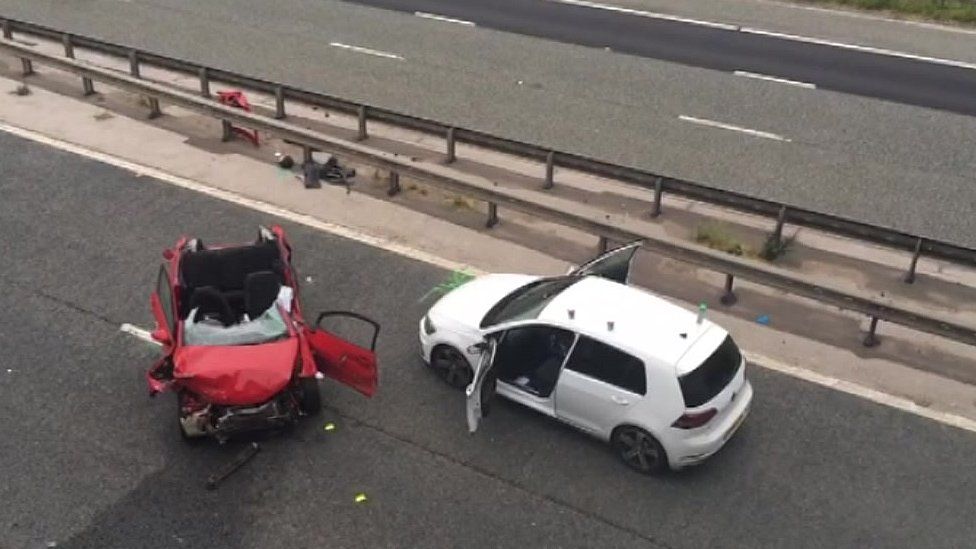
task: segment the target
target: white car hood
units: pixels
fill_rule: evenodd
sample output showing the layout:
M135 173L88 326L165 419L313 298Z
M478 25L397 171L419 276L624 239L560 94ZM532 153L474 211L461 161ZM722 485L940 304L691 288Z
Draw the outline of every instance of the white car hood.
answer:
M474 279L453 290L444 296L430 309L429 316L436 325L463 331L479 331L480 322L487 312L501 299L516 289L539 278L538 276L518 274L489 274Z

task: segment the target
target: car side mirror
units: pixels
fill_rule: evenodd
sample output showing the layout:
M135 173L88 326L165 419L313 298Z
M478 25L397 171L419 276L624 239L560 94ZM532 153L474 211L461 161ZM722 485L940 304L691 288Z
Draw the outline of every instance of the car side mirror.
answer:
M480 354L484 352L487 348L487 342L483 341L470 345L467 349L467 354Z
M152 339L165 346L170 344L171 342L170 336L168 330L161 328L157 328L151 332Z
M170 249L166 249L162 252L162 256L166 261L172 260L174 256L174 252Z

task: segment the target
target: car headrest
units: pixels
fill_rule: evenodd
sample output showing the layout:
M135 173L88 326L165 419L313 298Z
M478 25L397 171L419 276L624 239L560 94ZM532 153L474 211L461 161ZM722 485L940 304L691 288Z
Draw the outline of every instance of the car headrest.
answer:
M254 319L269 309L275 302L281 287L280 278L277 274L271 271L258 271L247 275L244 280L244 297L245 311L249 318Z
M216 315L217 317L224 326L229 326L235 323L236 319L227 300L216 287L206 286L194 289L189 302L188 310L198 309L194 318L195 322L205 315Z

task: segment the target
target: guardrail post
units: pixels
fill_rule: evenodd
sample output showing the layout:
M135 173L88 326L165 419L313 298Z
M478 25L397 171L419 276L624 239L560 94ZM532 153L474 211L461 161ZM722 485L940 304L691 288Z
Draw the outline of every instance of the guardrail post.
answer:
M10 20L5 19L2 23L3 38L8 40L12 40L12 26Z
M787 207L784 205L782 205L778 214L777 223L772 236L773 241L774 241L778 247L782 242L782 235L787 213Z
M401 192L401 189L399 173L395 171L391 171L389 178L389 187L387 192L388 196L393 196Z
M367 131L367 107L364 105L360 105L358 111L358 131L357 140L361 141L366 140L368 136Z
M720 299L721 303L726 306L733 306L737 301L737 297L734 292L733 285L734 287L734 276L731 274L726 274L725 285L725 289L724 293Z
M555 153L551 151L547 154L546 161L546 165L545 180L543 188L545 189L549 189L553 188L554 184Z
M129 50L128 56L130 67L130 73L133 77L140 78L140 66L139 62L138 53L136 50Z
M663 177L657 177L654 186L654 202L650 216L653 218L658 217L661 213L662 208L663 182Z
M282 119L286 118L285 105L284 95L284 91L282 86L275 86L275 98L276 108L275 119Z
M162 114L158 98L152 97L148 97L150 111L148 117L150 119L154 119L160 117Z
M456 161L456 151L455 128L451 127L447 129L446 138L446 147L447 149L445 163L449 164Z
M609 247L609 242L608 238L604 236L600 236L598 242L598 253L602 254L608 251Z
M62 35L62 41L65 53L65 57L72 59L75 58L73 41L72 40L71 35L66 33ZM88 96L95 93L92 80L87 77L82 77L83 91L84 95Z
M22 75L26 77L34 74L34 72L31 59L25 58L21 58L22 68Z
M923 243L923 239L918 237L911 262L907 273L903 281L908 284L913 284L915 280L917 264L920 256Z
M206 98L211 98L210 88L209 71L207 67L201 67L198 72L200 84L201 95Z
M225 120L221 120L222 130L222 136L221 140L224 142L230 142L233 138L233 130L232 126L230 122Z
M486 223L486 228L492 228L498 223L499 219L497 211L497 203L493 202L488 202L488 215Z
M313 150L310 146L302 145L303 161L303 165L308 163L313 162L314 158L313 157Z
M878 318L873 316L872 315L868 332L864 339L863 344L866 347L873 347L877 346L880 342L876 334L878 323Z

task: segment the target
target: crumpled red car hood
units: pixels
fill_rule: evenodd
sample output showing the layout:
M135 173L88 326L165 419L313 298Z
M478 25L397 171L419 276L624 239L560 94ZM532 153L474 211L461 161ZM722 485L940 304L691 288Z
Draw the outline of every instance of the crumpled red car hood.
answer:
M174 377L188 389L215 404L230 405L251 405L266 402L286 387L292 377L299 341L296 336L284 340L256 345L232 346L188 346L180 348L174 355Z

